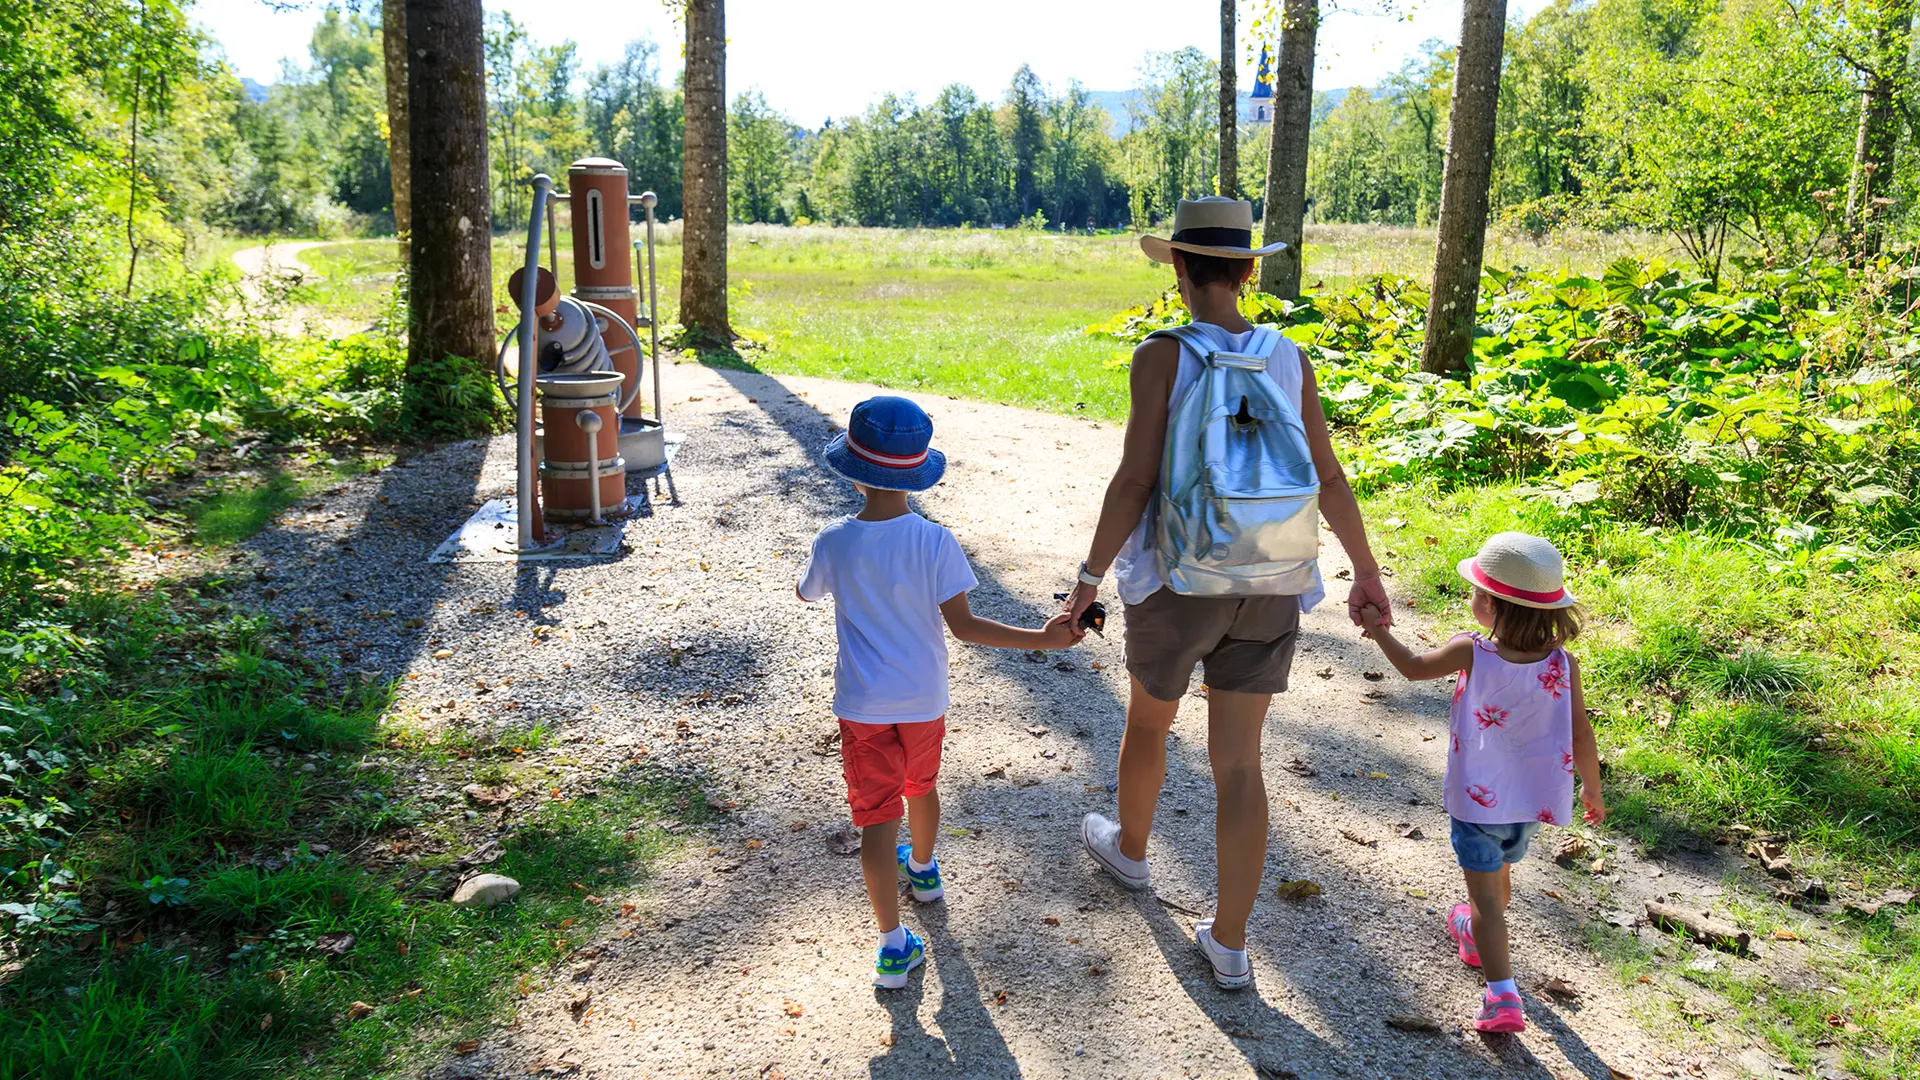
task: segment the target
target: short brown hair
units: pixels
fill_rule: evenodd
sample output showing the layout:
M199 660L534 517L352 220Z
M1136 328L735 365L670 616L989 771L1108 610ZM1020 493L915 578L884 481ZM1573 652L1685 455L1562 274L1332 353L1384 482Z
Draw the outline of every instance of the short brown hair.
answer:
M1580 634L1586 615L1584 609L1578 604L1563 608L1545 609L1517 604L1488 592L1493 604L1494 616L1493 634L1499 642L1518 652L1534 652L1564 646Z
M1238 285L1254 260L1205 255L1178 249L1173 249L1189 280L1196 286L1206 286L1218 283Z

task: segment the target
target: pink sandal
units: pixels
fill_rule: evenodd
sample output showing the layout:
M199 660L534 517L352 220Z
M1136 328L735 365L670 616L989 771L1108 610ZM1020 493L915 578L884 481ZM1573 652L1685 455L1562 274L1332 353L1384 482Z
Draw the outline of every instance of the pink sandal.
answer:
M1447 918L1446 924L1448 933L1457 945L1460 960L1468 966L1475 968L1481 967L1481 960L1475 943L1471 935L1470 920L1471 908L1469 904L1461 903L1454 906Z
M1511 994L1495 995L1489 992L1483 999L1483 1003L1475 1021L1475 1027L1479 1032L1498 1033L1518 1033L1524 1030L1526 1025L1523 1003L1517 995Z

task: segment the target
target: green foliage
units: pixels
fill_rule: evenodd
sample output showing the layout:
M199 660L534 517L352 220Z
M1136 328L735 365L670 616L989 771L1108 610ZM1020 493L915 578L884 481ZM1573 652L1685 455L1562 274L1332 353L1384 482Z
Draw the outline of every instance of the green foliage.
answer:
M1744 284L1718 289L1658 262L1617 261L1601 276L1488 271L1470 380L1441 379L1416 370L1428 297L1414 281L1382 277L1362 289L1287 303L1257 294L1242 302L1249 319L1281 325L1314 361L1326 415L1351 445L1345 460L1363 488L1431 478L1450 485L1529 479L1536 495L1562 505L1590 505L1623 521L1699 527L1755 537L1775 555L1779 574L1818 560L1831 567L1848 559L1836 536L1883 544L1919 525L1920 442L1911 423L1916 395L1910 374L1920 320L1908 297L1920 280L1920 267L1911 256L1855 275L1818 262L1781 270L1747 264ZM1131 342L1186 317L1171 292L1150 308L1136 308L1089 330Z

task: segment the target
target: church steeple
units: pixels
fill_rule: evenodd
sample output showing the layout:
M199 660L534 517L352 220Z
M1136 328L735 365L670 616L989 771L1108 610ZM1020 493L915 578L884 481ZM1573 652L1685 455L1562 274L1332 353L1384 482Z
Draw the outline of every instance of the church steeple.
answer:
M1268 48L1264 43L1261 50L1255 85L1250 96L1252 111L1251 123L1262 124L1270 123L1272 119L1272 101L1274 94L1273 75Z

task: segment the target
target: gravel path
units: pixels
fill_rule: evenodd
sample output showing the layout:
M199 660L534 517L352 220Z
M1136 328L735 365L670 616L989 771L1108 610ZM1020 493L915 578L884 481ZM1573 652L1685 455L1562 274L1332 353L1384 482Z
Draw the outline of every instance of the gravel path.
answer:
M855 858L837 849L848 821L829 708L834 642L830 607L797 602L791 589L814 531L855 503L817 464L820 445L870 387L686 366L668 369L670 422L689 437L673 471L683 503L632 523L623 560L581 567L427 566L423 558L480 501L512 487L509 441L446 446L289 511L245 556L271 570L259 600L302 628L303 641L377 675L396 676L426 723L481 728L541 721L559 730L554 784L578 790L636 755L699 772L741 808L710 839L673 855L604 942L584 1020L565 1007L580 988L558 972L480 1052L446 1059L433 1076L733 1077L948 1076L1589 1077L1738 1076L1726 1052L1641 1027L1644 999L1581 943L1583 922L1651 895L1717 896L1721 869L1612 853L1613 874L1554 866L1552 829L1515 873L1516 960L1536 1026L1518 1039L1461 1031L1481 982L1455 960L1440 919L1461 891L1437 798L1445 744L1446 684L1409 685L1389 672L1332 601L1304 620L1292 691L1276 701L1265 736L1274 824L1264 892L1251 924L1255 989L1235 994L1215 990L1191 941L1192 912L1206 912L1214 875L1203 702L1189 700L1175 729L1160 817L1150 850L1158 898L1130 895L1097 874L1077 845L1084 812L1108 811L1126 687L1119 635L1043 659L955 644L950 732L943 771L945 903L906 912L930 945L930 961L904 991L877 994L869 984L873 937ZM1121 431L1080 419L924 396L951 467L921 506L959 535L981 579L975 611L1037 626L1086 545ZM1313 879L1325 894L1299 902L1275 898L1275 882ZM1439 1030L1405 1032L1383 1024L1395 1015L1431 1017ZM1549 976L1579 988L1573 1002L1537 990ZM1384 532L1383 555L1418 538ZM1325 571L1346 574L1329 535Z

